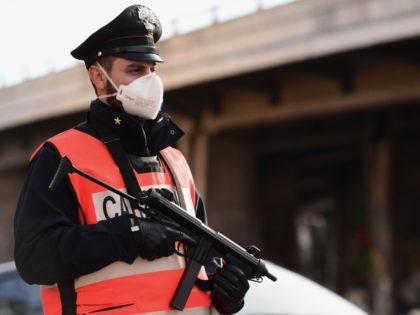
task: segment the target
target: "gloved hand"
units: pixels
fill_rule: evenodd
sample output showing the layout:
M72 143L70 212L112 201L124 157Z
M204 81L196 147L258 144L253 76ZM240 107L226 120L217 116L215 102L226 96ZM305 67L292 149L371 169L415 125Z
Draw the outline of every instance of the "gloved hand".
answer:
M161 223L145 218L143 219L138 219L137 223L139 228L135 233L139 244L139 255L143 258L151 261L155 259L172 255L175 251L175 241L179 241L185 244L191 244L193 241L188 235L176 229L167 226Z
M226 263L223 267L218 269L212 279L213 283L211 291L211 299L217 311L223 314L232 314L237 312L243 307L245 295L249 288L249 283L244 273L240 269L229 263Z

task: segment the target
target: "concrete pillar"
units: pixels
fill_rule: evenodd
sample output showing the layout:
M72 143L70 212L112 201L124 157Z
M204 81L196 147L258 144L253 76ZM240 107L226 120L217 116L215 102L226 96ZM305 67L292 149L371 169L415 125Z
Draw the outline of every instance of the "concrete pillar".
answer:
M391 315L395 314L393 281L392 272L393 251L392 240L392 229L390 216L391 210L390 185L391 156L392 144L390 136L386 133L378 136L370 143L368 170L369 182L369 196L370 230L372 249L371 257L372 269L371 277L372 291L372 315Z
M208 148L209 134L207 126L210 113L205 110L199 120L196 131L192 139L192 148L191 153L192 167L192 171L197 189L204 200L206 200L207 190L207 181L208 159Z

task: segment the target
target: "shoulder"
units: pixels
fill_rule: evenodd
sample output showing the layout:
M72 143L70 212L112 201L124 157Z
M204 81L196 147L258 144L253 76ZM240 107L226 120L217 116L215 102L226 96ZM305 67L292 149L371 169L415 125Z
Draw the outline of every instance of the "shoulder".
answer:
M69 129L69 130L64 131L53 136L49 138L40 144L33 152L30 158L31 161L38 155L40 151L43 151L43 148L47 148L49 147L50 149L54 147L52 144L53 143L55 139L59 139L64 137L73 129Z
M31 162L35 157L39 155L40 151L54 152L55 155L59 156L59 147L65 146L69 144L73 144L82 143L84 139L96 139L92 130L87 124L83 123L73 128L68 129L57 134L52 136L43 142L35 149L30 158Z

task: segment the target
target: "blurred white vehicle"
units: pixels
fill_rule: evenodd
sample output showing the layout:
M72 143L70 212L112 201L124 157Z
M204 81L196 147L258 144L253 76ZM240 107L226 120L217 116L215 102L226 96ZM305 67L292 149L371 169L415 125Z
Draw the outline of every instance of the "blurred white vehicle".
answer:
M368 315L366 313L343 298L310 280L276 265L270 262L266 262L270 272L276 276L278 280L275 283L265 278L263 283L257 283L251 282L251 287L247 294L244 308L237 314L248 315ZM29 285L23 282L17 272L14 262L0 263L0 315L42 315L42 307L39 298L39 287L35 285Z
M368 315L363 310L333 292L310 280L298 274L281 267L270 262L265 261L267 267L270 272L277 277L277 281L273 282L265 278L262 283L250 282L251 286L245 299L245 307L237 314L246 315Z
M39 287L26 284L20 277L17 272L14 262L8 262L0 264L0 315L42 315L42 308L39 297Z

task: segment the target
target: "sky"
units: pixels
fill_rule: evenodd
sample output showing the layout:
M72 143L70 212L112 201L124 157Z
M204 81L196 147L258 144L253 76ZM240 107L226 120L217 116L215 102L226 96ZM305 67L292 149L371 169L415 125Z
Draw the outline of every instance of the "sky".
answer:
M295 0L143 0L135 2L133 0L35 0L0 0L0 37L2 41L0 52L0 88L38 77L73 66L79 62L71 57L70 52L95 31L113 19L128 6L134 4L144 4L153 10L159 18L163 27L162 40L169 38L175 34L185 33L193 30L211 25L216 18L220 22L255 12L258 8L267 9Z

